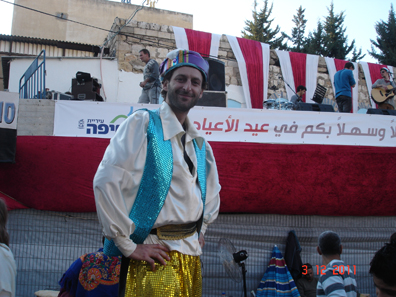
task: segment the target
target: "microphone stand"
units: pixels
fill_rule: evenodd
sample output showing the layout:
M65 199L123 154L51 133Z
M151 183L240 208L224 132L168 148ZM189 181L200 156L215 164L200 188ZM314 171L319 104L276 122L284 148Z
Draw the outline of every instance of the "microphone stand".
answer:
M298 103L302 102L302 98L301 100L300 97L293 88L292 89L288 82L283 79L283 76L279 76L278 78L282 79L284 82L297 97L298 98L296 102L297 103Z
M390 72L389 75L390 81L394 81L392 82L396 84L395 78L393 74L393 73ZM393 80L392 78L393 76Z
M289 85L287 81L284 80L282 76L279 76L279 78L283 80L286 85L290 88L290 91L291 89L293 93L298 97L299 97L295 91L295 90L292 89L290 85Z
M391 79L389 80L393 82L395 86L396 86L396 84L395 78L393 74L393 73L390 72L389 74L390 78ZM394 95L396 95L396 87L395 88L391 83L392 88L394 89L393 92ZM392 76L394 78L391 80Z

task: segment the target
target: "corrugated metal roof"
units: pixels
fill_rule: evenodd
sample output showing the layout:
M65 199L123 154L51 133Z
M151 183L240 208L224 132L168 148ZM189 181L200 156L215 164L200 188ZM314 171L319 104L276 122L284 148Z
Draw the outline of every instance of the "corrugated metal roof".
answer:
M0 53L3 70L3 78L4 88L8 88L9 72L9 61L16 57L14 56L36 56L44 49L46 50L47 58L51 57L74 58L78 57L85 58L90 58L97 57L101 50L99 46L79 43L30 37L0 34ZM109 48L105 48L103 53L107 56L109 52Z
M70 49L76 50L93 52L96 54L100 53L100 46L94 45L73 42L45 39L41 38L29 37L10 35L0 34L0 41L21 42L26 43L39 44L46 45L55 46L59 48ZM108 48L105 48L105 54L108 54L109 50Z

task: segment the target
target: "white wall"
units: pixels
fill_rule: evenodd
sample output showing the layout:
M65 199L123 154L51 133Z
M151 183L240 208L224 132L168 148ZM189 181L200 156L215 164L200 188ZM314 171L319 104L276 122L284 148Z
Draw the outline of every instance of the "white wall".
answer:
M143 74L138 74L121 70L118 76L118 85L119 85L117 97L117 102L128 102L137 103L142 90L142 89L139 85L140 82L143 81Z
M80 71L90 73L92 77L97 78L102 81L102 97L104 91L108 102L118 102L137 103L141 90L138 83L143 80L142 74L137 74L118 70L118 64L116 59L102 59L102 70L103 78L101 78L100 71L100 58L46 58L46 87L50 90L58 91L64 93L71 90L71 86L72 78L75 78L76 72ZM33 61L31 58L16 58L11 61L10 69L9 92L19 92L19 80Z

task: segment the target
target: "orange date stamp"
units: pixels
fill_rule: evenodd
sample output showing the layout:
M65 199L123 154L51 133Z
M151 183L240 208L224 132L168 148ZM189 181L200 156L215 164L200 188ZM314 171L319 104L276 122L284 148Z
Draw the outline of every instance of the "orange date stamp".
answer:
M350 265L333 265L333 271L332 269L333 275L342 275L347 274L347 275L351 274L356 275L356 265L348 266ZM319 275L325 275L326 266L324 265L318 266L320 265L316 265L316 274ZM305 275L309 272L308 271L307 265L303 265L302 267L303 269L302 274Z

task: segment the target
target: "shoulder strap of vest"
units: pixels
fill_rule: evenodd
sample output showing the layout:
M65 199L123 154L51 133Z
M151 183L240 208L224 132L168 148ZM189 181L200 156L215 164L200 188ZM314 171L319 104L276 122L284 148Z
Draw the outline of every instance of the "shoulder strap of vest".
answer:
M204 140L201 148L200 150L197 144L195 139L194 138L193 142L197 158L197 165L198 163L197 174L198 180L201 191L202 200L203 204L203 212L201 217L198 222L197 227L197 231L199 235L200 233L203 222L203 218L205 210L206 194L207 179L206 176L206 144Z
M130 237L136 244L140 244L144 242L153 226L164 204L171 182L173 171L173 160L172 149L170 140L164 141L162 125L158 110L150 111L146 109L149 113L150 117L147 129L147 149L146 160L143 174L136 198L130 213L129 218L135 223L135 231ZM117 256L122 254L115 245L113 240L105 240L104 253L110 256Z
M171 144L170 140L164 141L164 137L161 120L159 114L159 110L154 111L148 111L150 115L150 120L147 129L147 149L146 162L142 178L135 202L132 208L129 216L135 224L135 230L131 237L134 242L139 244L144 242L153 226L164 204L171 182L173 171L173 157Z

